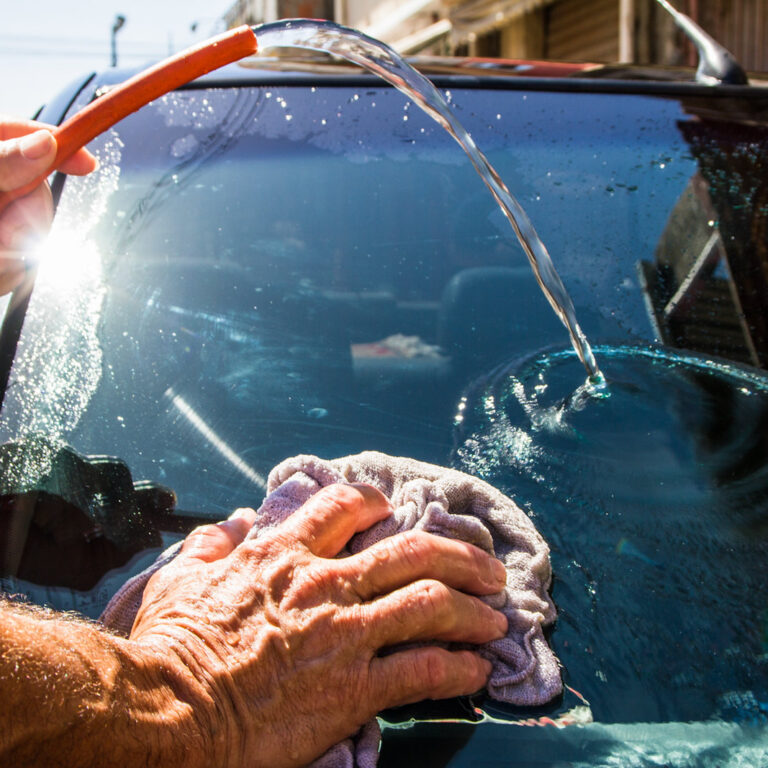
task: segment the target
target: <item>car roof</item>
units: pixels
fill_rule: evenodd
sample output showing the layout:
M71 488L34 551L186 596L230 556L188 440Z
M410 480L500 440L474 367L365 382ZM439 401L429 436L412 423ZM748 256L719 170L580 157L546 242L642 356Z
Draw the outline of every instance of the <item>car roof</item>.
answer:
M646 65L464 57L415 56L405 58L409 64L440 86L506 88L532 87L536 89L637 92L682 91L689 94L700 91L702 95L730 94L764 94L768 83L768 74L750 73L749 85L704 85L695 81L695 68ZM342 85L347 83L358 85L364 81L381 82L376 76L364 72L358 67L323 53L303 52L300 56L288 57L253 56L216 70L196 80L186 87L208 87L279 83L299 85L307 82ZM95 90L111 86L123 81L145 67L131 69L108 69L92 75Z

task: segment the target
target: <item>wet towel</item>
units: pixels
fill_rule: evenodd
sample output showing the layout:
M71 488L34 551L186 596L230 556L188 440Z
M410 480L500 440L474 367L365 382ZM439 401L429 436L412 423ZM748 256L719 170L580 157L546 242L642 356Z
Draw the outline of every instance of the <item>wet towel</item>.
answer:
M508 616L509 628L506 637L489 643L478 650L494 665L487 688L490 697L516 705L541 705L558 695L562 689L558 662L543 636L543 628L554 621L556 612L548 593L551 577L548 546L525 513L513 501L487 483L461 472L402 457L393 457L375 451L332 460L305 455L287 459L274 468L268 478L267 494L250 536L255 537L284 520L321 488L337 482L368 483L378 488L391 500L394 515L353 537L340 556L356 553L384 538L409 529L418 529L471 543L499 558L507 568L507 586L502 593L482 599ZM178 544L163 553L151 567L126 583L110 602L101 618L106 626L125 635L129 633L146 584L152 574L177 554ZM368 768L376 764L380 734L375 720L363 728L356 737L336 745L313 765L324 768Z

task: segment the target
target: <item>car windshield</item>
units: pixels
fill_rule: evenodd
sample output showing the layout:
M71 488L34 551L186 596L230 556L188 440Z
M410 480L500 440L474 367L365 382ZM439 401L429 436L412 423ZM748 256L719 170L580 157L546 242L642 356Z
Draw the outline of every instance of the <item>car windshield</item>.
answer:
M342 456L371 449L461 468L493 482L527 509L551 545L559 619L551 639L563 665L568 693L547 714L566 722L596 720L604 729L552 740L549 731L488 724L484 764L507 759L510 739L542 756L541 766L617 754L648 766L683 742L695 765L710 746L737 760L766 755L765 721L768 716L768 589L765 585L768 392L761 371L767 360L765 133L748 107L733 102L729 123L703 98L454 85L443 90L452 108L527 211L555 262L608 380L611 397L585 404L572 394L585 380L562 325L545 300L511 228L461 150L444 130L395 90L361 78L358 85L268 85L187 89L162 97L97 139L98 173L66 181L53 231L45 246L3 405L2 442L48 439L25 465L27 486L50 471L50 458L64 443L83 455L113 454L139 479L173 489L178 519L220 519L238 506L260 504L269 470L289 455ZM449 751L471 755L480 730L453 730ZM489 704L484 716L513 721L516 714Z
M567 336L546 303L508 224L462 152L441 128L390 88L274 88L189 91L166 96L98 140L99 177L68 181L50 249L57 252L42 267L30 312L33 317L53 313L75 329L72 348L56 364L72 389L91 391L81 413L66 412L67 441L86 453L113 452L127 461L136 475L162 480L178 491L181 508L217 516L234 504L253 503L259 480L282 457L303 452L341 455L371 448L437 461L450 450L453 417L463 385L497 361L554 344L568 346ZM586 116L577 95L558 95L558 121L552 118L549 94L467 91L452 95L457 113L530 212L576 304L579 318L590 339L654 338L636 265L652 256L672 209L697 168L675 121L686 119L678 103L595 97ZM484 303L479 323L517 326L501 340L490 328L471 346L465 322ZM30 395L13 385L6 406L6 438ZM73 303L63 318L47 293L66 293ZM497 269L508 270L509 291L499 290ZM461 296L463 277L473 298ZM70 250L58 240L76 239Z

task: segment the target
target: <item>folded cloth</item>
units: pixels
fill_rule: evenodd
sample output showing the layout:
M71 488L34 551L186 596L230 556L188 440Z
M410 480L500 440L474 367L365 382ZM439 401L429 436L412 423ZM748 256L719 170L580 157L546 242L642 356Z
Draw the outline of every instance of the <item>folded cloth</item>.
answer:
M482 600L508 616L508 635L478 648L479 652L493 663L487 689L491 698L521 706L541 705L562 692L559 664L544 638L543 628L555 621L556 612L548 592L551 576L548 546L525 513L510 499L485 482L458 471L402 457L393 457L377 452L368 452L329 461L305 454L285 460L273 469L268 478L267 493L249 537L258 537L287 518L322 487L336 483L365 483L375 486L389 498L395 513L390 517L355 535L340 556L357 553L384 538L412 528L469 542L501 559L507 570L506 590ZM165 551L150 568L131 579L117 592L100 619L110 629L128 635L141 602L142 592L151 575L177 554L180 543ZM353 739L338 744L313 764L325 768L376 766L380 733L375 720L364 727Z

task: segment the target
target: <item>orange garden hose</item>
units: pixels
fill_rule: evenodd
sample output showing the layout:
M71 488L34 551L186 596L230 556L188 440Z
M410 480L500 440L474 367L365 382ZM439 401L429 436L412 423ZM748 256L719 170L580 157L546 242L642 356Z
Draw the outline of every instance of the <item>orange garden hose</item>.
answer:
M128 79L91 103L59 126L51 129L57 141L57 154L50 168L39 178L21 188L0 193L0 212L14 200L27 194L34 189L81 148L111 126L156 98L192 80L224 65L257 53L257 38L250 26L245 25L212 38L166 59Z

